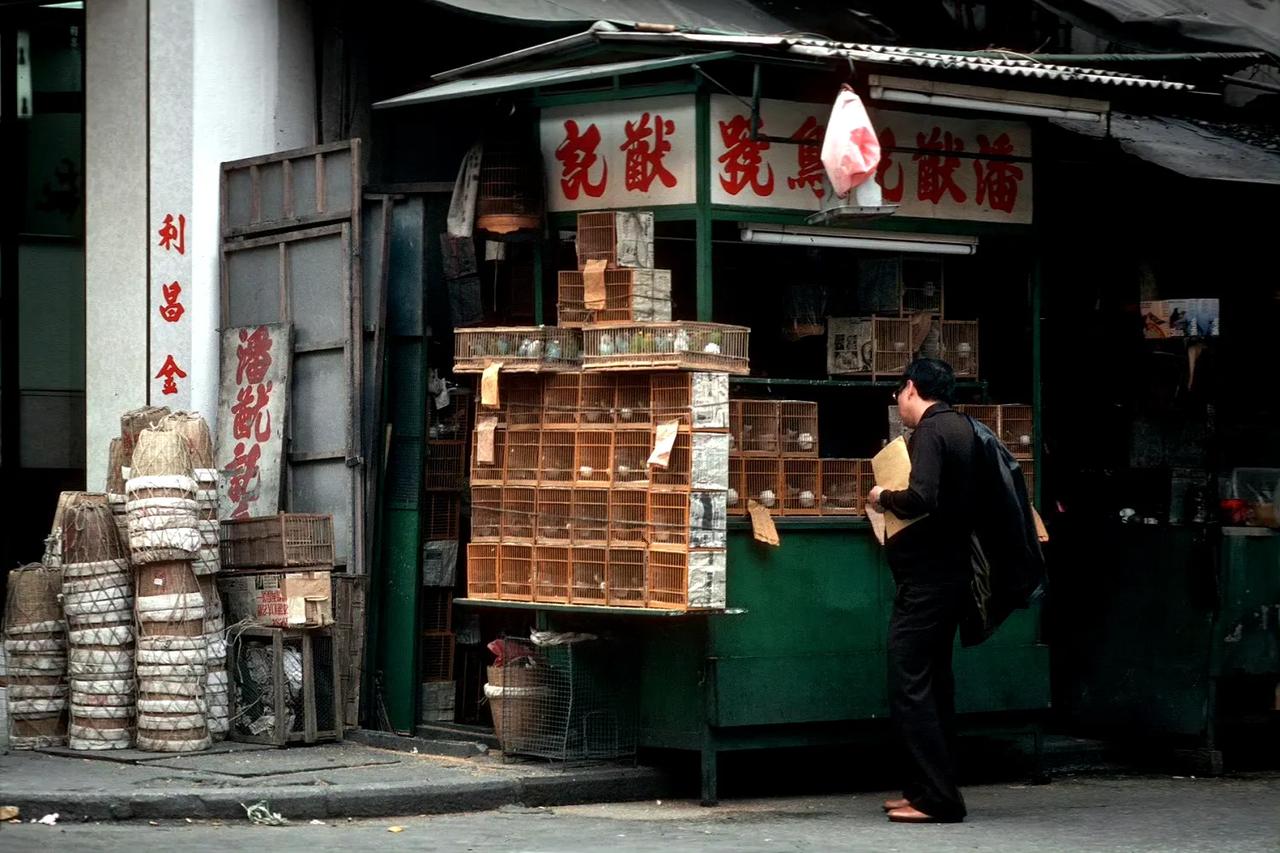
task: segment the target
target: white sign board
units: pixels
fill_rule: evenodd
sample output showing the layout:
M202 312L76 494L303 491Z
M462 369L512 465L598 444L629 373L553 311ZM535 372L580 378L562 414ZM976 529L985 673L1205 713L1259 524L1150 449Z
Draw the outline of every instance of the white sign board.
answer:
M696 202L695 109L692 95L553 108L542 113L541 140L548 181L550 211L609 209L692 203ZM886 203L899 205L897 217L1031 223L1032 209L1031 133L1026 123L1001 119L971 119L882 110L870 111L884 151L876 176ZM717 95L710 98L711 202L721 206L818 211L827 192L819 151L831 105L762 99L759 135L811 143L803 144L751 139L750 109L734 97Z
M965 119L871 109L870 114L882 145L882 159L876 175L886 203L900 205L895 216L1030 223L1032 198L1031 135L1027 124L999 119ZM716 204L818 211L825 192L819 146L751 140L750 109L729 95L711 97L712 202ZM759 135L821 143L831 105L765 100L760 105Z
M541 112L540 136L547 187L548 208L552 211L598 210L696 203L696 125L694 96L684 95L552 108Z
M221 363L215 463L219 471L219 517L223 519L268 516L279 513L282 488L282 468L292 353L292 333L290 324L265 324L260 326L225 329L221 334Z

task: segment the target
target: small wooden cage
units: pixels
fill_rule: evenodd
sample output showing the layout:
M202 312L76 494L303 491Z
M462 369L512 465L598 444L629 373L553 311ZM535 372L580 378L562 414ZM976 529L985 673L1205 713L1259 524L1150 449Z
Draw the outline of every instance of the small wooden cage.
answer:
M689 605L689 554L682 552L656 552L649 553L647 605L654 608L683 610Z
M515 600L530 601L533 596L533 545L508 544L504 542L498 546L500 554L499 563L499 597L503 600Z
M749 373L749 327L689 322L668 322L622 325L586 325L583 330L583 364L586 369L610 370L674 369L719 371L735 374Z
M581 360L581 344L578 331L567 328L539 326L535 327L499 327L454 329L454 373L480 373L492 364L501 363L503 372L552 372L575 369Z
M534 567L534 601L569 603L571 584L570 579L571 551L570 547L563 547L539 545L535 548Z
M942 358L950 363L957 378L976 378L979 374L979 321L967 321L945 320L941 323L942 341Z
M746 456L775 457L780 453L779 433L780 425L780 411L778 402L769 400L742 400L737 402L739 407L739 431L736 442L731 444L737 452ZM734 412L731 408L731 423Z
M646 567L648 552L643 548L634 548L611 546L608 550L608 560L606 570L606 588L607 604L611 606L626 606L641 607L645 606L646 588Z
M501 542L534 543L538 488L526 486L504 486L502 490L501 531Z
M603 605L606 601L606 575L608 559L608 547L574 546L571 550L571 603Z
M820 515L819 490L819 460L815 458L811 459L791 458L782 461L782 515Z
M542 169L538 153L531 148L517 144L513 140L519 134L504 134L486 137L478 178L475 226L477 230L499 235L506 235L521 231L537 230L541 224L543 189L541 185Z
M602 488L574 488L571 494L571 502L572 543L576 545L607 545L609 538L609 490Z
M743 467L744 501L752 500L772 511L779 511L781 507L781 497L783 493L781 463L778 457L772 458L745 458Z
M554 545L566 545L572 542L573 488L552 487L543 485L536 490L536 517L535 540L537 544Z
M647 537L648 493L640 490L615 489L609 492L609 540L611 544L634 545L644 545Z
M816 457L819 451L818 430L818 403L809 401L778 401L778 431L780 452L785 456Z
M575 371L552 375L545 378L542 393L543 412L541 426L545 429L573 429L577 426L580 403L580 387L583 374Z
M820 459L820 502L822 514L836 516L863 516L867 492L874 484L874 477L871 471L870 460L862 459Z
M498 576L499 544L490 544L472 543L467 546L467 594L469 598L488 599L498 598Z
M998 434L1003 442L1014 455L1020 458L1030 458L1034 452L1034 422L1032 406L1023 404L1004 404L999 407L999 427Z

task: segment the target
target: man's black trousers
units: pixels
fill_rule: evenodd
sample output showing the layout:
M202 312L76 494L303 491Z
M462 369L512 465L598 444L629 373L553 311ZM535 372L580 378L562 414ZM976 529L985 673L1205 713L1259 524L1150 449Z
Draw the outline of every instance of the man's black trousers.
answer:
M905 747L908 765L903 794L916 808L938 819L961 820L966 812L964 801L955 783L954 748L954 678L952 668L952 649L958 626L970 596L968 583L921 583L899 580L888 636L890 709Z

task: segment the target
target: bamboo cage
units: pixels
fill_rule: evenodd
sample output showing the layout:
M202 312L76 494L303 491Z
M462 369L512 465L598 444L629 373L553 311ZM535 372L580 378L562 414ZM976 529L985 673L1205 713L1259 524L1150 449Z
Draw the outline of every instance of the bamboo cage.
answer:
M780 409L777 400L738 400L737 415L737 436L732 446L736 448L737 453L751 457L777 457L780 452ZM734 409L731 409L731 432L734 424Z
M942 341L942 358L950 363L957 378L976 378L979 374L979 321L967 321L945 320L941 323Z
M533 600L533 545L509 544L505 542L499 545L498 582L499 596L502 600L529 601Z
M609 505L610 491L606 489L575 488L571 494L572 541L574 545L583 545L606 546L609 540Z
M607 594L606 575L609 549L605 547L587 546L574 546L571 550L571 603L603 605L607 602Z
M494 599L498 597L498 573L499 545L472 543L467 546L467 577L468 585L467 594L469 598Z
M648 493L641 490L614 489L609 492L609 544L634 545L643 545L646 541L646 529L648 513Z
M585 370L649 370L672 369L720 371L735 374L749 374L749 327L687 322L671 322L622 325L586 325L583 329L582 359Z
M819 515L821 510L818 498L819 490L819 459L809 459L791 458L782 460L783 491L782 496L782 516L800 516Z
M454 373L480 373L492 364L501 363L503 373L531 372L553 372L576 369L581 359L582 347L578 331L566 328L539 326L535 327L499 327L454 329Z
M573 509L573 497L574 489L543 486L536 490L536 519L535 542L540 545L569 545L572 541L573 526L571 522Z
M471 541L476 542L499 542L503 527L503 487L486 485L484 486L473 486L471 490Z
M615 487L643 487L649 484L650 474L648 461L652 448L652 432L648 429L617 429L613 435L614 444L612 482Z
M615 433L610 430L580 430L575 435L574 482L579 486L608 486L612 480L613 440Z
M819 450L819 426L818 403L809 401L780 401L778 405L779 439L779 448L783 456L817 457Z
M652 548L666 550L670 549L683 550L689 546L690 528L690 495L683 492L659 492L655 491L648 494L648 540Z
M570 547L540 545L535 548L534 567L533 599L540 602L567 603L571 602L571 584L570 579L571 551Z
M615 413L619 375L584 372L581 378L579 424L584 427L606 427L614 424L616 420Z
M651 407L651 392L650 375L646 373L619 373L617 377L617 387L614 412L616 425L620 428L643 427L653 422Z
M646 602L649 607L664 609L685 609L689 604L689 554L685 552L668 552L654 551L649 554L648 576Z
M494 439L493 456L490 462L481 462L478 450L478 433L472 433L471 469L470 480L471 486L482 485L497 485L503 482L505 475L504 468L506 457L506 437L509 433L505 430L496 429L493 435Z
M502 521L501 540L504 544L510 542L532 544L535 539L535 522L537 510L537 488L524 486L503 486L502 491L501 517Z
M542 393L543 413L541 424L542 429L574 429L578 426L580 407L580 393L583 374L575 371L548 376L545 380Z
M999 428L997 433L1008 449L1019 459L1029 459L1034 453L1034 420L1032 406L1023 404L1004 404L999 407Z
M869 459L820 459L820 514L835 516L860 516L865 514L866 496L874 482Z
M576 473L574 464L576 441L575 432L548 430L541 431L538 479L540 484L559 483L572 483L575 479Z
M504 483L534 486L538 485L541 460L541 442L542 434L540 430L508 430L506 435Z
M608 269L625 268L652 268L654 264L654 213L647 211L595 211L578 213L575 245L578 269L583 269L590 260L605 260Z
M513 141L519 136L508 133L486 137L479 171L475 218L475 230L498 235L508 235L516 232L537 230L541 226L543 189L541 185L542 168L537 151Z
M611 606L644 607L646 594L646 567L648 552L642 548L621 547L611 546L608 550L608 560L606 570L606 603Z
M773 458L747 458L743 460L743 481L745 498L740 497L741 501L752 500L772 511L781 510L781 496L783 492L781 462L780 458Z

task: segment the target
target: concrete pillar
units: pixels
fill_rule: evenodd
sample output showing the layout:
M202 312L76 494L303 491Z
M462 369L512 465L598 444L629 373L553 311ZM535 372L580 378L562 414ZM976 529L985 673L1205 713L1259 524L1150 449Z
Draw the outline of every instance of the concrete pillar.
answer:
M106 448L123 410L147 403L202 412L216 429L219 308L219 163L309 145L314 139L315 88L310 10L305 0L220 0L216 3L192 3L187 0L95 0L86 5L87 314L87 483L99 489L105 477Z

